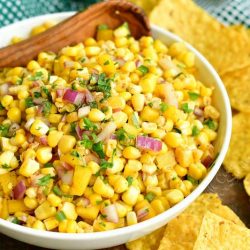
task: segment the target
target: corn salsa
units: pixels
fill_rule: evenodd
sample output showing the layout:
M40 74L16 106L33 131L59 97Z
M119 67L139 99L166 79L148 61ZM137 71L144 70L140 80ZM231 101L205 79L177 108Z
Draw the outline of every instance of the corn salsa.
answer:
M213 142L216 138L220 113L212 104L213 89L206 86L196 78L195 55L187 49L183 43L174 43L169 46L149 36L136 40L130 35L129 26L125 23L113 31L106 24L98 27L96 38L88 38L82 43L64 48L57 54L50 52L41 52L36 59L29 62L26 67L4 68L0 72L0 218L34 229L70 233L85 233L110 230L135 224L158 215L183 200L199 183L205 177L215 158Z

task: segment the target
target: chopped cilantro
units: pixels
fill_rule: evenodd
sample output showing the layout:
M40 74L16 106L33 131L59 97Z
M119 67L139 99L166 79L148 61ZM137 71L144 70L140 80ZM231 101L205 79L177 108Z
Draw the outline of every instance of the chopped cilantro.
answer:
M153 106L153 102L149 102L148 105L148 106L152 108Z
M46 96L50 96L50 91L49 93L48 87L47 89L44 85L43 87L42 85L41 90Z
M49 168L54 167L53 164L54 163L45 163L44 166L44 168Z
M15 224L20 224L22 222L16 217L15 216L11 222Z
M77 90L76 83L73 83L71 86L72 91L73 90Z
M207 126L208 128L209 126L209 129L215 130L216 128L214 121L212 119L208 119L204 121L203 124Z
M102 200L97 200L96 203L96 205L100 205L102 202Z
M198 185L199 183L199 181L194 179L194 178L188 175L187 176L187 180L188 180L194 185Z
M175 127L174 126L173 131L178 133L181 134L182 132L179 128Z
M52 178L53 177L49 174L42 177L43 178L38 179L38 185L41 186L47 186Z
M132 140L136 138L132 135L129 135L123 128L119 128L121 129L118 129L115 133L117 140L121 143L119 144L126 145L131 145L133 141Z
M106 156L105 155L103 148L103 144L100 140L100 142L94 143L92 147L92 150L96 153L97 153L100 158L102 159Z
M0 125L0 133L2 137L9 137L9 129L10 125L8 124L4 124Z
M106 227L106 224L105 223L101 221L100 223L99 221L99 225L104 226L102 227Z
M107 216L106 214L100 214L100 218L104 219L108 217Z
M80 158L80 153L79 155L78 151L74 150L71 152L71 155L75 157Z
M110 61L108 60L104 62L104 65L109 65L110 63Z
M190 99L194 101L198 99L200 95L198 93L192 92L188 92L189 96Z
M98 106L96 101L92 101L94 102L90 102L89 105L91 108L98 108Z
M101 169L113 168L111 167L113 167L113 163L111 162L107 162L109 161L102 160L100 164Z
M85 124L84 128L87 130L93 130L93 131L97 130L97 126L87 118L85 117L84 116L83 120Z
M131 186L133 182L133 177L129 176L128 176L126 179L128 183L128 186Z
M100 30L105 30L109 29L108 25L104 24L100 24L97 29Z
M103 92L104 96L105 99L111 96L111 78L106 77L106 74L105 73L101 73L98 78L97 85L97 89L95 90L102 92Z
M155 198L155 194L151 192L150 192L145 195L145 199L149 201L149 202L153 202L151 201Z
M30 77L29 80L34 81L41 80L43 75L44 74L40 71L39 71L35 73L35 75Z
M23 75L21 78L17 79L16 84L18 85L22 85L23 81L23 77L24 79Z
M160 108L161 112L165 112L168 108L170 106L166 103L163 102L160 104Z
M72 195L64 194L60 189L58 186L54 186L52 189L52 190L56 195L61 197L61 196L70 198L74 197Z
M37 98L41 97L41 93L39 92L34 92L34 97Z
M58 211L60 212L57 212L55 216L57 220L61 222L62 221L66 219L66 217L63 211Z
M144 75L149 72L149 71L148 67L144 66L145 65L140 65L138 68L139 71Z
M197 136L200 132L200 131L197 126L193 126L192 131L192 136Z
M5 163L0 166L4 169L9 169L11 167L7 164Z
M93 141L89 139L88 135L84 134L83 133L82 140L80 142L81 145L83 146L87 149L91 149L93 145Z
M0 110L4 110L5 109L0 102Z
M52 103L48 101L44 101L43 104L43 108L42 112L45 116L49 114L52 106Z
M188 103L183 103L181 109L182 107L182 110L186 113L191 113L193 110L189 108Z
M181 72L179 73L172 78L175 79L181 76L181 75L185 75L183 74L185 73Z
M27 97L25 100L25 107L28 108L35 106L35 103L34 105L32 97Z

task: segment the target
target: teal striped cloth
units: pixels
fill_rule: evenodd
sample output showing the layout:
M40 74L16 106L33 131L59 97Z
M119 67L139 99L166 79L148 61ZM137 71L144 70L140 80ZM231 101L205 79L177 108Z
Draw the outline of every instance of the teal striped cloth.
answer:
M81 10L85 8L89 5L98 1L99 0L31 0L0 0L0 27L34 16L41 15L47 13L51 13L67 11L73 11ZM250 28L250 0L196 0L197 3L220 21L226 24L243 24Z

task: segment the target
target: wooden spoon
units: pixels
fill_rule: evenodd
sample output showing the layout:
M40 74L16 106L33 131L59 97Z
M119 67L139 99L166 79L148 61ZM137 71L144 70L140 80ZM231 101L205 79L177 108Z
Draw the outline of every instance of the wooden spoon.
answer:
M62 48L66 46L76 44L89 37L94 37L95 35L97 26L101 24L106 24L112 29L117 27L124 22L128 22L133 37L138 38L144 35L150 35L150 29L148 20L141 8L129 2L122 0L111 0L98 3L91 6L84 11L77 14L42 33L18 43L17 44L8 46L0 49L0 68L26 65L29 61L33 59L42 51L50 51L57 52Z

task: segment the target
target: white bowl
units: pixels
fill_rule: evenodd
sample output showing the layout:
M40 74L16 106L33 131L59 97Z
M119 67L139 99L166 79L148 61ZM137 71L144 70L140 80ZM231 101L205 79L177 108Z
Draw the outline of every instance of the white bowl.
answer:
M204 57L197 51L191 45L187 44L188 49L196 55L196 65L199 70L201 80L206 84L215 88L213 102L221 114L217 140L215 146L216 150L219 154L213 167L204 179L192 193L182 201L162 214L143 222L130 226L110 231L81 234L69 234L53 232L40 231L14 224L0 218L0 232L18 240L38 246L56 249L99 249L118 245L141 237L164 225L179 214L188 206L200 195L213 179L220 167L222 163L229 145L232 124L230 103L224 86L220 78L214 69ZM60 21L72 15L73 11L64 13L49 14L28 19L8 26L0 29L0 47L7 45L13 36L27 36L31 28L48 20L53 20ZM160 39L167 44L170 44L177 41L182 41L179 37L152 24L152 32L154 37Z

